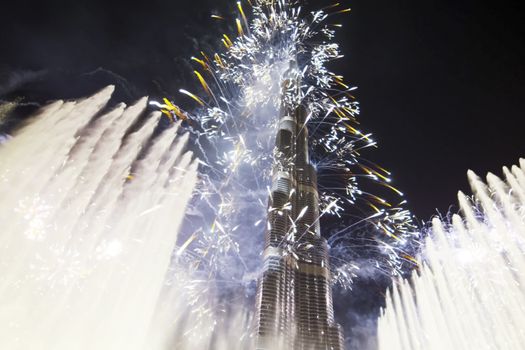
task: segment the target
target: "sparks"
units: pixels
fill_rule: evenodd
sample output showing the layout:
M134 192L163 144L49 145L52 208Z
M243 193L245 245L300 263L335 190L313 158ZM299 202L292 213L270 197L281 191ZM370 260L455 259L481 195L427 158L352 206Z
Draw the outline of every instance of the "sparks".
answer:
M250 9L236 2L234 31L223 34L217 41L218 52L208 55L203 52L191 59L204 75L195 70L198 83L205 92L202 97L183 89L179 91L199 103L199 108L187 116L198 124L193 141L201 159L201 180L191 212L196 213L183 229L182 254L192 261L195 273L205 273L212 280L220 275L241 284L245 281L242 276L255 274L260 252L254 248L264 236L264 230L272 223L262 224L268 214L266 205L272 177L271 166L284 157L276 153L271 135L275 134L281 104L292 109L300 105L308 107L306 128L310 137L310 156L317 169L323 233L328 238L336 271L347 277L339 279L349 285L355 270L346 269L358 254L351 249L354 230L366 230L371 243L361 249L376 260L378 272L399 275L407 263L413 266L408 242L417 238L411 213L403 208L398 199L403 193L391 185L391 173L363 158L366 149L377 145L371 134L362 130L358 122L359 104L350 92L357 89L327 67L329 63L343 57L334 39L340 24L329 23L329 19L351 11L337 4L306 14L296 2L256 0L250 3ZM296 255L307 246L298 246L285 239L282 244L284 254ZM182 110L174 104L165 102L163 108L171 113ZM290 203L285 203L276 213L284 216ZM296 86L284 77L295 76L300 86ZM341 224L354 229L341 231ZM225 20L223 16L211 15L215 19ZM300 214L305 215L307 208L302 208ZM235 269L227 262L235 261Z

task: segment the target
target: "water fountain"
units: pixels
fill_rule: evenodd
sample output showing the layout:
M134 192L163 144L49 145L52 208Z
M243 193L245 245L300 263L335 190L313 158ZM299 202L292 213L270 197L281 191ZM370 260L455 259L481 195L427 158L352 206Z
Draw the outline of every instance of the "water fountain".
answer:
M520 167L503 168L506 182L491 173L487 175L487 185L471 171L467 174L474 193L473 201L462 193L458 195L462 216L454 215L450 222L435 218L421 258L420 269L408 280L401 280L387 295L386 308L378 324L379 349L427 349L522 349L525 342L525 253L525 159L520 159Z
M106 107L114 89L111 85L91 97L77 101L57 101L43 108L0 147L0 220L1 224L0 255L0 349L131 349L148 348L148 329L154 317L177 238L177 233L196 180L196 163L191 154L184 151L187 135L180 136L178 123L164 130L158 130L159 112L143 117L147 106L147 97L130 106L119 104L111 108Z

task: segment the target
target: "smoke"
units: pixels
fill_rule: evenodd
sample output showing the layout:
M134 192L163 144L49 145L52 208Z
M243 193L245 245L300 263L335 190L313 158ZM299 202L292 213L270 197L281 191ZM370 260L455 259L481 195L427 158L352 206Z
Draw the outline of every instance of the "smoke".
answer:
M43 78L47 74L47 70L25 70L21 69L17 70L12 70L8 68L4 68L0 70L0 96L8 95L10 93L18 89L24 85L30 82Z
M377 350L377 314L364 314L351 312L347 314L347 320L356 326L353 326L350 330L348 338L350 340L347 344L347 349L372 350Z

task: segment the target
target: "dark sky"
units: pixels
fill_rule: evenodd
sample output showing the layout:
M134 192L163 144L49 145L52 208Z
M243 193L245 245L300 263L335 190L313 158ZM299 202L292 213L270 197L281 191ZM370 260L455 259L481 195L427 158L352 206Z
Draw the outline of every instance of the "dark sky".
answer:
M415 214L423 221L439 210L444 213L456 202L457 189L468 190L465 172L470 168L481 174L491 171L499 174L501 166L515 163L525 152L522 124L525 87L525 6L523 2L505 0L487 3L473 0L355 0L346 2L352 9L351 15L340 17L345 26L337 38L347 56L334 67L359 88L356 94L362 105L362 129L375 133L381 148L368 152L367 158L393 170L395 183L404 191ZM227 14L236 2L227 0L151 1L30 1L19 0L3 4L0 16L0 98L7 99L25 95L27 101L45 101L50 99L78 97L93 92L105 84L114 83L118 88L118 99L130 101L144 94L152 96L169 95L191 107L191 103L175 93L180 87L194 87L188 57L215 42L224 28L209 18L210 13Z

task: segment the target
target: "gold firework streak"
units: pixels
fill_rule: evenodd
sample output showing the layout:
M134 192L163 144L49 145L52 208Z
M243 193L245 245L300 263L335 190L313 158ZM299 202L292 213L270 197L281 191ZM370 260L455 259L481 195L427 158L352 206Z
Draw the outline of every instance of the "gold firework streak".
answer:
M210 90L208 85L202 76L198 71L194 71L194 73L197 77L202 86L206 92L207 93L211 96L212 96L212 94Z
M179 92L190 97L200 104L201 106L205 106L205 104L200 98L188 91L183 89L180 89Z

